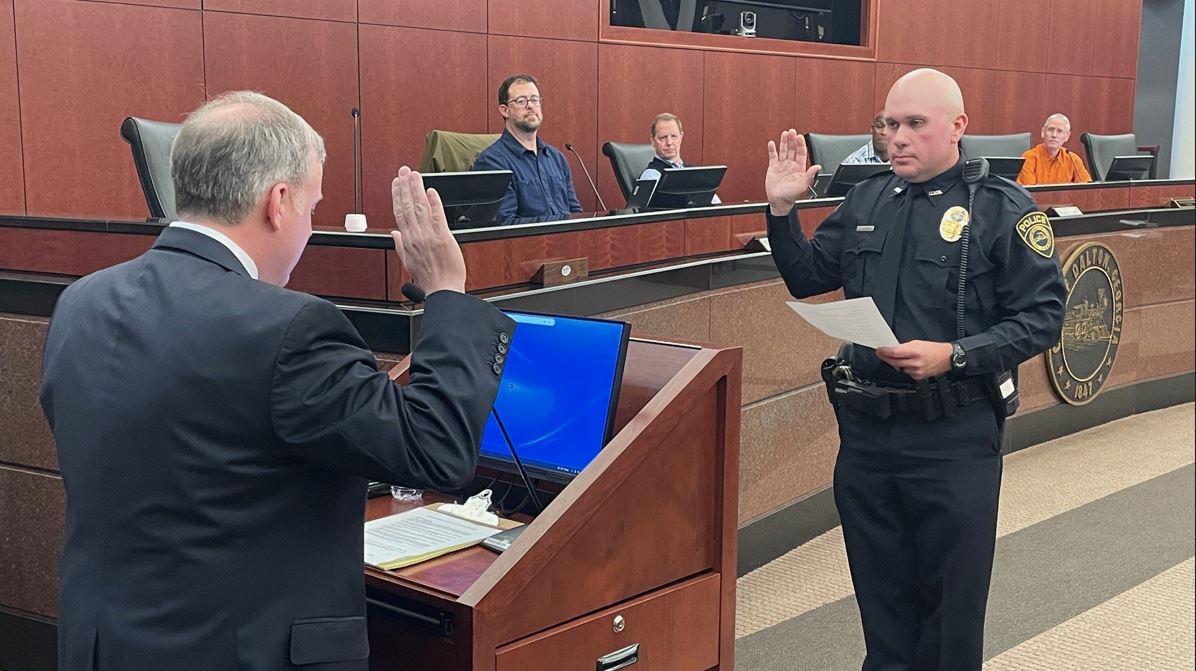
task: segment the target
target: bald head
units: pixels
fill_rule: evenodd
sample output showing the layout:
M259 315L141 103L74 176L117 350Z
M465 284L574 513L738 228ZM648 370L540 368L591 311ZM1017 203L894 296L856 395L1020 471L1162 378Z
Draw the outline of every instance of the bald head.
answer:
M964 103L962 93L956 81L941 71L929 68L922 68L911 71L899 78L891 88L887 98L910 99L919 101L922 105L938 109L944 114L952 117L964 113ZM886 101L886 110L890 104Z
M959 159L958 143L967 125L962 93L954 79L938 70L923 68L909 72L897 80L890 89L885 106L890 158L895 173L911 182L918 183L927 181L951 168Z

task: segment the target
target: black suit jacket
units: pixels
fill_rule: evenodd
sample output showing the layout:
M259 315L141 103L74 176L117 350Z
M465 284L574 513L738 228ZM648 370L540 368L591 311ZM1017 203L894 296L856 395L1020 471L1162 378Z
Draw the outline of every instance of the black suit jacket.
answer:
M65 670L365 669L368 652L363 581L363 518L366 479L452 489L472 478L484 422L496 394L502 366L493 360L500 334L512 334L513 322L480 300L450 291L429 295L407 387L391 383L348 320L328 301L252 280L227 247L197 232L168 227L151 250L134 260L82 278L62 294L51 322L45 350L41 401L55 438L67 499L59 613L59 665Z

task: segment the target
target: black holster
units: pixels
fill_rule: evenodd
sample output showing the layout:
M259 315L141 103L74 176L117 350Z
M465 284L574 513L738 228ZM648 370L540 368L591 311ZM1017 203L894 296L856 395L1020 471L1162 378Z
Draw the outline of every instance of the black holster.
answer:
M851 372L852 344L845 341L840 347L835 356L824 360L820 367L820 375L826 386L829 403L838 411L839 405L836 390L837 383L852 380Z

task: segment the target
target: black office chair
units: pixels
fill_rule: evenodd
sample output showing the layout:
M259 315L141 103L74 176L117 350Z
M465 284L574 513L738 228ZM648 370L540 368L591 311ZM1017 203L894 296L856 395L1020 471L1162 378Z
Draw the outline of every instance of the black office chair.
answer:
M842 162L854 152L872 141L871 134L828 134L806 133L804 135L808 151L809 165L817 164L821 166L820 172L811 188L811 197L822 197L826 195L833 177Z
M1099 181L1106 180L1109 167L1115 157L1148 154L1154 155L1156 159L1152 164L1147 177L1154 180L1157 174L1157 146L1151 147L1144 147L1137 145L1135 134L1101 135L1084 132L1081 136L1081 141L1086 151L1089 170L1094 180Z
M963 135L960 142L961 153L967 158L1004 157L1021 157L1023 153L1032 148L1032 135L1028 132L1021 133L998 135Z
M809 154L810 165L817 164L822 166L821 174L834 174L838 167L847 157L866 144L872 142L871 134L850 134L844 135L809 133L804 133Z
M122 123L120 132L123 139L130 144L135 165L151 216L171 221L177 219L175 204L175 193L172 179L170 155L172 143L182 124L147 120L129 116Z
M646 168L656 153L651 144L638 144L607 142L602 146L602 153L609 158L616 180L625 199L629 198L636 181Z

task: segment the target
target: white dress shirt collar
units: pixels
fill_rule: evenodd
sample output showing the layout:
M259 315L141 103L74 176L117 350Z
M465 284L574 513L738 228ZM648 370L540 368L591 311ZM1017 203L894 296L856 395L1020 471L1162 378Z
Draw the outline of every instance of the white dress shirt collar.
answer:
M174 221L169 226L190 230L207 236L220 243L230 250L253 279L258 280L258 270L254 261L236 242L220 231L208 226L181 221Z

